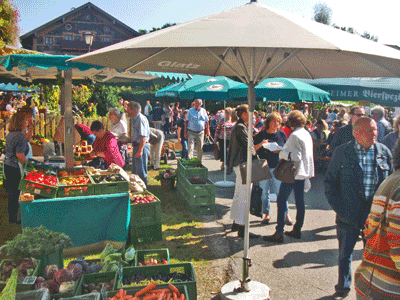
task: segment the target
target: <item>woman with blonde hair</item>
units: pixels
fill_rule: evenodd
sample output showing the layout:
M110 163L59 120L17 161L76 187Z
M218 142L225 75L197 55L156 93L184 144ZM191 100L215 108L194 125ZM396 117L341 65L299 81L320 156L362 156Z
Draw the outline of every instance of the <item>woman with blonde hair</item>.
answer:
M288 124L293 130L290 136L279 154L280 159L291 160L297 163L297 168L294 183L289 183L281 182L277 200L278 210L278 223L276 227L276 231L273 235L263 237L265 241L280 243L284 243L284 237L283 233L285 224L287 201L292 190L294 190L295 202L297 211L295 224L292 231L284 233L288 236L301 239L301 229L304 223L305 211L304 195L306 184L306 180L309 186L309 178L314 177L313 143L310 135L304 127L306 123L306 118L300 110L295 110L288 114Z
M259 132L254 138L254 146L258 156L261 159L266 159L268 163L272 177L271 179L263 180L259 184L263 191L262 194L262 209L265 216L261 223L261 224L266 225L270 223L270 198L273 194L275 198L278 193L281 182L274 177L273 172L279 161L279 152L282 150L269 150L263 147L265 141L272 143L276 143L279 147L283 147L287 140L286 134L279 129L281 125L282 121L281 115L276 112L268 114L264 122L264 129ZM288 207L286 207L286 225L292 225L292 222L288 213Z
M21 224L18 215L20 190L19 189L19 184L22 177L22 170L19 166L24 164L29 150L28 143L24 134L28 123L26 114L22 112L17 112L11 118L8 130L9 132L6 137L4 165L4 184L8 197L8 201L9 223Z

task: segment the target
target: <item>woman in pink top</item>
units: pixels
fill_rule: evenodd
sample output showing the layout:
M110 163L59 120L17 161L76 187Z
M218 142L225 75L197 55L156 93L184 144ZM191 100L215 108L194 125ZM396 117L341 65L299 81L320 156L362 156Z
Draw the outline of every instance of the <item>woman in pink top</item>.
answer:
M117 140L113 134L109 131L105 131L103 124L99 121L94 121L91 125L90 129L96 137L95 141L93 145L93 150L90 155L90 158L99 157L103 158L107 165L107 167L112 163L116 164L122 168L124 165L124 161L119 151Z

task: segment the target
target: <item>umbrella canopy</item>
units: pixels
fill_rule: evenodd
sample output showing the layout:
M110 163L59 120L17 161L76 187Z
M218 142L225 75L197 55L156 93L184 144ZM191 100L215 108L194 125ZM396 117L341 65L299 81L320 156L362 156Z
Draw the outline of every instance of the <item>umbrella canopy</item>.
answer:
M235 81L223 76L214 77L198 75L194 75L192 79L170 85L156 92L156 97L171 97L183 99L193 99L198 98L208 100L228 100L228 90L234 87L241 85L241 83Z
M131 71L125 72L121 72L111 68L107 68L103 66L96 66L82 63L66 62L75 56L63 55L45 55L23 54L12 54L8 55L0 56L0 76L21 79L27 81L52 79L56 79L59 75L59 71L64 71L72 69L73 75L73 79L84 79L88 78L102 82L112 79L148 80L152 80L160 77L164 77L183 80L189 77L185 74L154 72L145 72L141 71L137 72Z
M298 79L298 80L312 85L330 93L330 98L333 100L357 101L364 100L384 106L400 106L400 78L323 78L321 79Z
M369 77L371 73L381 77L398 77L400 73L400 52L394 49L337 29L253 2L241 7L170 27L103 48L77 57L74 61L115 68L119 70L148 70L200 74L212 76L238 76L245 82L260 83L255 81L270 77L316 78L364 76Z
M6 83L0 83L0 91L13 92L33 92L34 90L34 89L27 87L22 86L20 87L17 83L13 84L9 83L5 84Z
M297 80L282 78L267 78L255 87L256 98L260 98L264 97L268 101L276 101L299 102L303 100L311 102L319 102L330 103L329 93L313 86ZM233 98L243 98L247 96L248 88L244 83L229 90L229 96Z

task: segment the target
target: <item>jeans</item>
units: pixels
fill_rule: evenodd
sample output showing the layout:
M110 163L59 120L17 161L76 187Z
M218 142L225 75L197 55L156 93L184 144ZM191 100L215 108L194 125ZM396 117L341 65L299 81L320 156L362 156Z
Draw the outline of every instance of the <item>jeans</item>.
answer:
M335 287L335 290L338 292L346 291L351 289L352 281L351 265L352 259L352 254L356 243L360 234L361 229L356 226L337 221L337 236L339 243L339 268L338 283Z
M278 223L276 227L276 233L283 233L284 229L287 211L286 212L287 206L287 201L292 190L294 190L295 202L297 211L296 216L296 222L293 229L300 231L303 225L304 221L305 214L304 191L304 186L305 180L295 180L295 182L291 184L282 182L279 191L277 199L278 211Z
M263 189L262 196L262 210L263 214L268 215L270 212L270 193L278 194L281 182L275 178L273 174L274 168L270 168L270 172L272 177L271 179L264 180L259 182L259 186ZM288 205L286 201L286 214L288 214Z
M133 147L132 162L132 174L136 174L142 179L146 186L147 188L147 165L150 152L150 147L149 143L145 143L147 144L144 146L142 155L140 158L136 158L135 155L137 153L139 146L137 146Z
M186 139L181 139L182 150L181 157L183 159L187 159L188 157L188 143Z
M5 182L4 180L5 189L8 195L8 203L9 223L17 223L18 219L19 201L20 192L19 188L19 184L21 180L21 172L19 167L17 168L4 164L4 170Z
M170 119L169 118L165 118L164 130L163 130L165 135L170 133L170 125L171 127L170 123Z

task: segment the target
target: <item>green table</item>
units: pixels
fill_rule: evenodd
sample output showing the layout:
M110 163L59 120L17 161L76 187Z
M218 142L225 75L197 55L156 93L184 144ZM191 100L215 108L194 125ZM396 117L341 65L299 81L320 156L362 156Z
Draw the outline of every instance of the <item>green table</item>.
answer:
M128 193L113 194L79 197L42 199L29 202L20 202L22 227L36 227L43 225L50 230L67 234L71 239L74 247L84 246L98 243L103 241L126 242L128 235L130 220L130 201Z

